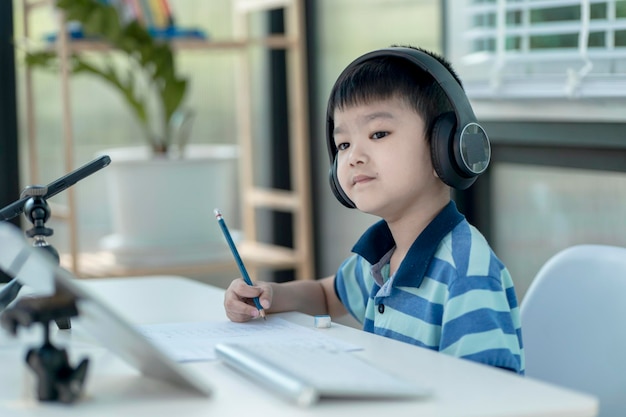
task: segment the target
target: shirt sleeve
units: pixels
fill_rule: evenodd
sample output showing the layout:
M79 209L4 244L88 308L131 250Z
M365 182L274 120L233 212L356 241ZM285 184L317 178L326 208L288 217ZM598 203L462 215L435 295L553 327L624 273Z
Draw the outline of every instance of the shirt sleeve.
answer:
M362 324L364 320L369 293L369 289L372 285L368 285L368 277L371 273L368 269L368 262L358 255L353 255L345 260L340 267L337 272L335 280L335 290L340 300L349 312L358 322Z

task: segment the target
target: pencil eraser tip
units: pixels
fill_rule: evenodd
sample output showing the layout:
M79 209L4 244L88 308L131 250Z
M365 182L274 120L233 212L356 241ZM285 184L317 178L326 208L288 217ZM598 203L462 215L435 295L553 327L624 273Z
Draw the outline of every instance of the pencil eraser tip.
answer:
M314 324L316 328L330 328L331 326L331 319L329 315L318 315L314 316Z

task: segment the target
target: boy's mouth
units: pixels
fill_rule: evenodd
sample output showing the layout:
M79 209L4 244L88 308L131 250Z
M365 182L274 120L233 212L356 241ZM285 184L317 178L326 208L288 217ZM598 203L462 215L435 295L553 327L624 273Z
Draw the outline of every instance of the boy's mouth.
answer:
M352 179L352 186L363 183L368 182L374 179L375 178L367 175L355 175Z

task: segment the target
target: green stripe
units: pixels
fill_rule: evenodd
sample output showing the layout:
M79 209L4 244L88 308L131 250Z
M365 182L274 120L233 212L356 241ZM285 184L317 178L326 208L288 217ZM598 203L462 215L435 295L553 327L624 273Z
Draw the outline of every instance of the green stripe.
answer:
M403 291L435 303L440 304L445 297L447 297L448 286L444 283L437 281L426 276L419 288L402 286L397 288Z
M504 334L501 329L495 329L485 332L467 334L454 343L445 348L441 352L459 357L478 353L482 351L487 347L489 349L507 349L513 352L519 352L519 342L516 335Z
M500 312L508 312L510 309L508 302L504 294L495 298L492 291L484 290L472 290L460 296L455 297L448 302L445 307L445 320L449 321L464 315L469 312L485 308Z
M471 233L471 247L469 255L469 261L467 275L472 276L488 275L491 257L491 251L484 238L474 227L470 227Z
M441 335L441 326L431 324L392 308L386 304L384 313L382 316L383 322L380 317L378 325L383 325L382 327L416 340L429 346L434 346L438 347Z
M452 245L451 234L448 234L441 242L434 256L439 259L452 265L456 270L456 266L452 254Z

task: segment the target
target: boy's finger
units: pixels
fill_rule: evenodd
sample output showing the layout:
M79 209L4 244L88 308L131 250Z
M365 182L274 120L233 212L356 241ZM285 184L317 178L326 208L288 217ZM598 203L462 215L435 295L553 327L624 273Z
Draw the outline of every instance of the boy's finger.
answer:
M241 297L242 298L250 298L259 297L263 293L263 289L261 287L253 286L246 285L244 281L243 285L237 287L236 291L237 295Z
M259 298L260 303L263 308L265 309L269 309L271 305L271 301L269 295L268 296L267 292L263 292L263 293Z

